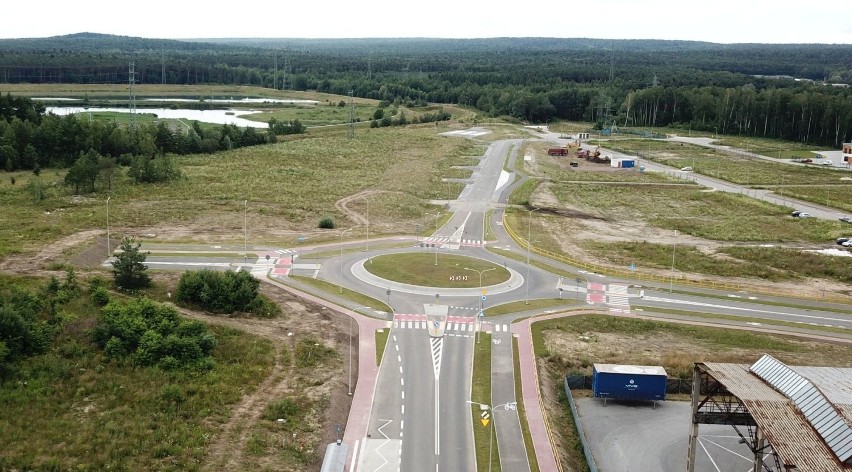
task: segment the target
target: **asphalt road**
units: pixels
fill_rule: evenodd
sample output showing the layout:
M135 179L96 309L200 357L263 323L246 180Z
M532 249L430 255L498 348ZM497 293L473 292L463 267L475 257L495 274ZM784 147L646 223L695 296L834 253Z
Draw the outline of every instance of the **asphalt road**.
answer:
M492 398L484 401L470 398L471 364L476 332L449 328L449 317L474 317L480 302L479 289L442 289L415 287L356 276L362 264L369 264L369 257L390 252L373 246L371 251L346 253L341 257L324 260L316 269L318 277L387 302L398 318L402 315L423 316L431 305L445 306L442 332L430 334L431 319L397 323L392 328L375 387L368 431L360 456L360 471L402 470L416 472L433 472L474 469L472 426L469 399L494 405L493 417L503 470L510 472L530 470L516 413L510 406L516 399L510 333L495 326L510 322L514 314L493 319L492 333L497 344L492 345ZM595 302L605 306L641 305L650 309L677 309L787 321L809 325L828 325L852 330L848 316L820 308L823 304L812 303L813 309L761 305L761 300L736 299L740 294L713 293L732 296L721 299L710 296L673 294L651 287L621 291L615 296L615 287L625 287L631 283L586 273L590 286L566 281L567 299L586 297L595 285L599 286L601 300ZM496 208L490 224L498 240L493 245L520 251L501 226L501 208L510 189L523 181L510 184L512 176L503 171L504 160L516 152L520 140L507 140L491 144L459 198L449 204L455 215L434 234L452 240L483 239L483 217L489 208ZM513 272L513 279L501 286L487 287L486 307L521 300L559 297L559 277L518 261L501 257L481 248L436 249L418 247L417 238L409 238L412 246L392 251L430 251L438 254L453 253L482 258L504 265ZM153 268L185 270L205 267L223 270L242 267L263 270L262 258L255 263L206 255L197 259L188 255L148 259ZM579 272L578 268L544 259L532 253L529 258L575 273ZM299 261L310 262L310 251L306 248ZM725 191L746 192L724 183ZM658 470L652 468L616 468L611 470ZM824 303L825 308L839 307Z

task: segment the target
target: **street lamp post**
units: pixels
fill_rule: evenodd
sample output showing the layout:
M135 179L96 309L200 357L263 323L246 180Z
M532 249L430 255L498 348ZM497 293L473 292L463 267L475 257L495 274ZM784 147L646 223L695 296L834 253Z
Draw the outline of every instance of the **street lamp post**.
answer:
M529 289L530 267L530 253L532 241L531 238L531 221L533 212L539 210L539 208L535 208L529 211L528 222L528 228L527 251L527 270L526 291L526 295L525 304L528 305L529 303Z
M367 221L366 226L366 238L367 236L366 245L366 251L369 252L369 233L370 221L369 200L366 195L362 196L362 197L365 201L367 205L367 209L366 218Z
M484 304L483 302L484 294L482 294L482 277L485 272L498 269L496 267L480 270L465 267L464 270L473 271L479 274L480 303L480 311L476 318L479 320L479 329L477 331L476 342L479 343L479 331L481 330L481 319L483 315Z
M515 410L517 407L517 401L509 402L493 406L493 407L487 404L471 401L467 401L467 403L479 405L482 409L487 410L492 412L492 416L495 410L502 408L509 410ZM488 471L492 472L493 443L494 431L494 422L495 418L492 417L490 422L489 445L489 464Z
M673 248L672 265L670 283L670 293L674 292L673 291L673 284L675 265L675 258L677 239L679 232L678 230L675 230L676 238L673 243Z
M244 262L248 261L247 260L247 200L244 200Z
M343 258L343 234L355 228L351 228L340 232L339 237L340 235L340 276L339 293L343 294L342 293L343 265L342 256Z
M352 318L350 315L349 320L349 331L348 335L349 341L349 370L348 391L348 396L352 396Z
M440 214L440 212L436 212L435 217L435 230L437 234L438 228L438 221ZM434 265L437 266L438 264L438 248L436 245L434 249L435 258L435 262Z
M109 216L109 204L111 197L112 196L109 196L106 201L106 215L107 237L107 254L108 258L111 257L110 237Z

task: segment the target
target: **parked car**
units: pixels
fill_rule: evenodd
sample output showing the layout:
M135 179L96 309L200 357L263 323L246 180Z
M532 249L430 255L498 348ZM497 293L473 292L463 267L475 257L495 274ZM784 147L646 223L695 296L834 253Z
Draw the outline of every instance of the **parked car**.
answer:
M833 164L833 162L829 160L827 161L825 161L821 162L821 165L828 166L832 166Z
M850 217L842 217L838 219L842 222L843 222L852 224L852 216L848 216Z
M681 171L687 172L691 172L693 169L692 167L688 166L686 167L681 168Z
M801 210L795 210L791 212L791 216L794 217L798 217L802 212Z
M811 163L813 162L812 159L806 158L802 159L798 162L805 163Z
M842 245L845 243L849 242L852 238L848 237L840 237L842 238L837 238L836 242L838 245Z
M841 245L848 248L852 247L852 240L850 240L843 242Z
M810 218L814 217L810 214L805 212L801 212L796 216L799 218Z

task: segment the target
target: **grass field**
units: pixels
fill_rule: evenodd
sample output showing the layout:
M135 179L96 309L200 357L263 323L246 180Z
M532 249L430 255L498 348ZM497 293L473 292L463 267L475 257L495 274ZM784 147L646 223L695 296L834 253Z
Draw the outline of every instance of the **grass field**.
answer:
M246 391L251 391L271 371L274 354L272 343L232 329L212 327L218 343L214 351L215 368L211 372L194 374L164 372L154 368L138 368L108 361L83 335L84 324L82 319L63 341L52 352L23 361L14 379L4 382L0 397L4 412L0 421L0 469L35 470L61 469L96 470L145 470L166 469L197 470L206 453L206 441L229 416L229 405L237 402Z
M249 238L255 243L294 243L299 233L316 230L320 217L329 216L345 227L347 220L334 205L337 200L367 189L377 190L369 202L371 233L378 234L406 222L428 224L437 207L424 202L446 197L445 184L440 180L453 165L465 165L474 146L468 140L443 138L435 134L434 127L414 125L405 129L385 128L365 131L350 141L331 135L316 137L308 136L278 144L253 147L209 155L178 157L185 179L169 184L133 185L121 170L112 189L109 218L116 235L147 227L147 232L164 234L183 227L181 239L192 240L195 233L205 237L213 235L221 242L239 242L242 238L244 222L249 225ZM0 197L6 203L0 211L0 256L11 253L29 251L82 229L106 228L106 192L72 198L69 189L61 185L65 171L45 170L37 179L30 173L3 174L0 180ZM35 201L30 181L37 181L44 199ZM366 214L366 201L358 199L349 208ZM337 237L337 231L329 231L328 241Z
M472 288L480 286L480 273L482 286L485 287L506 281L510 276L509 271L503 267L481 259L439 252L436 258L434 253L422 253L418 252L391 254L373 257L364 266L367 271L374 275L388 280L421 286L456 288Z
M751 241L774 242L795 241L824 242L840 236L837 222L815 219L802 219L790 218L787 208L736 194L708 191L698 186L632 185L596 184L590 183L550 187L562 204L608 220L631 220L642 219L657 227L716 241Z

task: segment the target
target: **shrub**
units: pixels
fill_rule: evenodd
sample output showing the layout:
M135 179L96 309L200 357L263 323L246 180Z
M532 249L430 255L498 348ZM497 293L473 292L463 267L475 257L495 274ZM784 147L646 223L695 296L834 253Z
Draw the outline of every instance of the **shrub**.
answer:
M277 306L261 297L258 292L259 281L247 272L201 270L184 272L179 282L176 293L176 300L180 303L194 305L214 313L230 314L239 312L246 313L253 313L266 317L275 317L280 311Z
M173 307L157 303L147 299L137 299L126 302L111 302L102 309L97 326L93 332L94 340L104 351L107 356L116 359L128 358L133 364L141 366L158 366L164 370L176 370L182 368L206 369L211 367L210 355L216 343L215 339L201 322L181 319Z
M322 229L335 229L336 225L332 217L323 217L319 222L318 227Z

